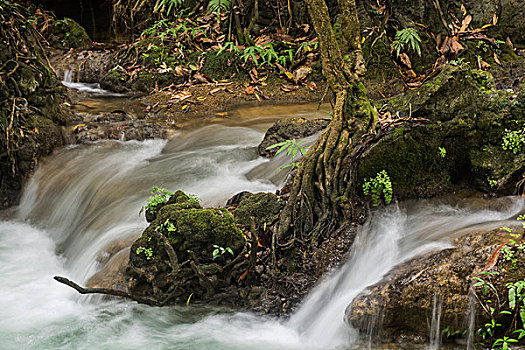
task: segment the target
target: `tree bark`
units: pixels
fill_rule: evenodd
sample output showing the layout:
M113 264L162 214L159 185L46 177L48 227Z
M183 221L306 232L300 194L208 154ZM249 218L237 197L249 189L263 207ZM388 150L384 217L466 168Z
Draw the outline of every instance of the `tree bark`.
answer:
M311 147L302 162L294 181L287 204L281 213L277 235L277 245L287 246L296 240L310 242L314 244L329 230L335 230L343 220L351 220L355 215L354 202L356 186L354 161L359 153L355 148L363 135L374 129L378 113L369 102L362 80L365 70L361 49L360 28L356 9L355 0L339 0L342 19L342 39L338 41L330 19L327 6L324 0L308 0L308 9L315 29L319 38L323 70L326 79L335 96L335 103L332 120L327 129Z

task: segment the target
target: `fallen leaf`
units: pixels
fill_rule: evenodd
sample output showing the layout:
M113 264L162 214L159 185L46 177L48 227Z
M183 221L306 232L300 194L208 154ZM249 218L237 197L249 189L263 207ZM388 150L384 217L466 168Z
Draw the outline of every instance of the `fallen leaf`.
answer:
M506 244L504 243L505 244L501 244L491 256L487 264L482 271L484 271L488 270L496 265L498 258L499 257L501 248Z
M222 91L226 89L226 87L219 87L214 89L213 89L210 91L209 92L210 95L214 95L216 93L220 91Z
M248 95L253 95L255 92L255 88L252 86L250 85L246 87L245 92Z
M495 51L493 54L493 55L495 62L501 66L503 66L498 57Z

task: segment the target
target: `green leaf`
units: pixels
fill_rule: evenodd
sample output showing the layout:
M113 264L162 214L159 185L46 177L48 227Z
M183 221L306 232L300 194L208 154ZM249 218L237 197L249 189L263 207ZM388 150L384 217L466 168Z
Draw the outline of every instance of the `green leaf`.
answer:
M516 293L515 288L510 288L508 293L509 307L512 309L514 309L516 305Z

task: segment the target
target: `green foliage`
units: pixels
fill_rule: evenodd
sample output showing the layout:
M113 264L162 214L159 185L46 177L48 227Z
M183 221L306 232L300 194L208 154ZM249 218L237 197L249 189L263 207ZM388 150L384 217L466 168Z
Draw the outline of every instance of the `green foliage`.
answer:
M224 248L217 245L213 245L214 249L215 248L212 254L213 256L213 260L214 260L219 257L225 255L223 254L228 253L232 255L230 256L234 256L234 254L233 250L229 247Z
M442 330L442 334L448 338L451 338L456 336L462 334L461 330L455 329L453 326L449 325Z
M306 142L304 141L299 141L298 143L296 139L290 139L292 140L287 140L277 143L266 148L267 150L276 148L280 147L278 151L274 154L277 155L282 152L286 150L286 153L289 157L291 154L292 161L299 152L304 156L306 153L308 148L300 145ZM291 170L299 166L300 162L293 162L289 164L282 167L277 170L280 171L291 166Z
M155 227L155 231L162 233L165 232L175 232L176 230L176 229L173 223L167 219L166 220L166 221L158 226Z
M482 292L484 296L483 300L478 299L482 305L484 310L490 315L491 319L477 330L477 334L480 338L482 347L494 349L511 349L511 345L518 343L521 339L525 337L525 280L517 280L506 284L507 291L506 300L501 300L497 290L494 285L490 280L491 275L499 275L499 271L483 271L479 276L487 276L483 278L479 277L472 278L477 282L473 284L473 288L482 288ZM512 229L502 226L501 230L509 233L510 236L509 243L502 246L501 250L505 261L511 264L510 270L517 269L517 259L515 255L516 250L525 250L525 243L517 244L516 239L521 235L513 233ZM506 321L500 323L497 315L505 315L507 320L511 318L511 322ZM496 304L488 295L493 294L497 300ZM520 215L517 219L521 221L525 220L525 215ZM498 333L502 335L496 339ZM508 269L503 271L508 274ZM521 223L525 228L525 223Z
M381 196L383 196L385 203L388 204L392 201L393 191L391 180L385 170L380 171L382 172L377 173L376 178L364 179L363 189L364 195L371 195L372 199L372 206L378 206L380 202Z
M152 192L151 191L152 196L150 196L147 200L147 204L141 208L139 214L146 210L155 208L160 204L166 204L169 199L174 193L164 188L158 187L159 186L154 186Z
M441 158L445 158L446 156L446 149L443 147L438 147L438 154Z
M210 13L216 13L217 15L217 19L219 22L220 18L220 13L222 12L226 12L230 9L231 5L231 0L210 0L208 4L208 9Z
M506 129L502 139L502 148L505 150L510 150L513 154L517 154L521 151L523 146L525 143L525 128L521 129L522 130L513 131Z
M139 255L140 253L144 253L144 256L145 254L147 260L149 260L151 259L153 255L153 251L152 248L146 248L142 246L141 246L136 249L136 254Z
M408 47L411 50L417 52L418 55L421 56L421 49L420 47L421 39L416 29L412 28L404 28L406 29L399 30L396 34L395 40L392 43L392 47L396 52L396 57L398 57L401 51Z

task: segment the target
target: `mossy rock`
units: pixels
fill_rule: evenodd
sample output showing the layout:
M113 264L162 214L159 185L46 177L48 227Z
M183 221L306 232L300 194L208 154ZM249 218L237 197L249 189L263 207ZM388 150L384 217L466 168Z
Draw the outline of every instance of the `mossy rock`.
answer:
M124 73L116 69L113 69L101 77L100 84L102 88L111 91L119 93L129 92L131 87L131 83L129 80L128 76Z
M384 101L395 112L399 111L402 116L412 116L412 120L393 130L366 151L359 162L358 169L359 179L375 177L378 172L386 170L392 181L395 195L400 198L428 197L450 192L463 187L480 190L497 191L502 194L513 194L515 181L524 172L525 164L523 153L515 154L502 150L501 141L506 129L521 128L525 123L525 116L522 112L522 101L520 97L512 101L512 95L496 90L492 76L485 72L470 69L467 65L455 66L444 66L443 72L416 90ZM495 188L489 187L489 182L502 180ZM438 147L445 149L446 154L441 157ZM510 177L506 182L501 179Z
M155 220L160 209L168 204L172 210L197 209L202 209L202 207L198 200L189 196L181 190L177 190L168 200L167 202L163 204L161 203L152 208L146 209L145 215L147 222L151 222Z
M214 245L225 248L230 247L236 255L241 251L245 241L241 231L235 225L233 216L225 209L180 209L188 203L177 203L163 206L159 211L157 217L144 232L142 236L132 245L131 258L134 264L138 266L151 263L144 260L145 256L137 253L137 248L141 247L150 248L154 251L164 251L162 243L155 238L154 230L167 236L180 261L187 260L190 256L188 251L192 251L201 263L212 263L213 257ZM168 225L172 226L169 230Z
M201 72L207 75L216 80L227 79L231 77L236 74L237 78L243 78L247 75L244 69L239 71L237 68L241 63L240 59L236 54L231 52L224 51L219 54L216 52L210 52L205 54L205 59L202 67Z
M50 29L49 38L49 42L52 46L63 49L76 48L87 49L92 45L92 41L84 28L78 23L72 19L67 17L63 19L55 21Z
M257 193L255 194L248 194L243 197L238 206L233 213L236 223L244 229L249 229L251 224L251 217L253 217L255 222L259 227L265 224L270 225L275 221L284 205L284 201L274 194L270 193Z

